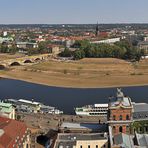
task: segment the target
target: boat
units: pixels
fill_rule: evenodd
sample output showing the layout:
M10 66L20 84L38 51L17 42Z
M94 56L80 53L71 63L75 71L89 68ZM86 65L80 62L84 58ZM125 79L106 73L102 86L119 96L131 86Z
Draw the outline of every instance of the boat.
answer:
M92 105L88 105L81 107L76 107L75 110L76 115L87 116L107 116L108 110L108 104L96 104Z

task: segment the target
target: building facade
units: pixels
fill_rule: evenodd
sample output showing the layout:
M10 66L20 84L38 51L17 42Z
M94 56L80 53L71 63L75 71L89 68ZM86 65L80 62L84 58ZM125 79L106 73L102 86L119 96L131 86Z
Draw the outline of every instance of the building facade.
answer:
M84 134L80 133L59 133L56 140L54 145L53 148L108 148L108 138L105 134L95 133Z
M124 96L123 91L122 93L121 89L117 89L117 96L115 97L110 98L109 103L108 121L108 123L112 130L112 134L115 135L121 133L129 134L130 132L130 125L133 121L132 118L132 114L133 108L131 100L129 97Z

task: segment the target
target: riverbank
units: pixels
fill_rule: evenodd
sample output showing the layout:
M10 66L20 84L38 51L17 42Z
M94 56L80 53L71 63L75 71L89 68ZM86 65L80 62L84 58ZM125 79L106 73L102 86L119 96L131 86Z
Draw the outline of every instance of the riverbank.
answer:
M8 70L0 71L0 77L14 79L21 80L34 83L42 84L50 86L64 87L77 88L102 88L111 87L132 86L136 86L147 85L148 83L148 60L144 60L139 63L133 64L123 60L107 58L105 59L85 59L78 61L70 61L66 62L56 61L49 60L51 61L31 65L25 66L12 67L12 68Z

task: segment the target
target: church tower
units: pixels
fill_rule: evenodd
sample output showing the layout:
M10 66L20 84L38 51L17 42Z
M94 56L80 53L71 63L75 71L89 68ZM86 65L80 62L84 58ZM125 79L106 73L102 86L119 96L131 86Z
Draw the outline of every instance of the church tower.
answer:
M97 21L96 29L95 34L97 38L98 36L99 30L99 26Z
M109 99L108 119L108 123L112 130L112 134L115 135L121 133L129 134L130 132L130 125L132 122L132 114L133 108L132 103L130 98L125 96L124 95L121 89L117 89L117 92L116 97L113 97Z

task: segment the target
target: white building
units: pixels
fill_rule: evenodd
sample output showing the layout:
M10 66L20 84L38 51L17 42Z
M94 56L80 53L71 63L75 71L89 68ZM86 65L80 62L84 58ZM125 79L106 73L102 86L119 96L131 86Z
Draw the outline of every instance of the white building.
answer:
M112 44L121 40L120 38L113 38L104 40L96 41L90 42L93 44L100 44L101 43Z

